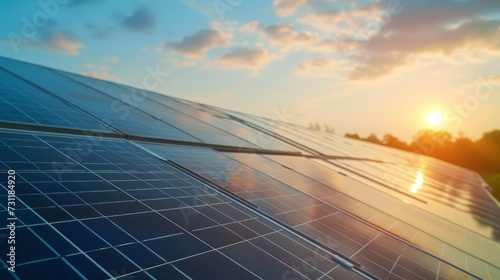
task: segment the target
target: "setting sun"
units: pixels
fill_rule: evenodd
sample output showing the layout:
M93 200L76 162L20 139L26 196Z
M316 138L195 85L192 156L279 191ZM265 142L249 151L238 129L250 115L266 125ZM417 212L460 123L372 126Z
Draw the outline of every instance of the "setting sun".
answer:
M435 111L430 113L429 114L427 118L428 123L434 126L440 125L442 122L442 115L438 112Z

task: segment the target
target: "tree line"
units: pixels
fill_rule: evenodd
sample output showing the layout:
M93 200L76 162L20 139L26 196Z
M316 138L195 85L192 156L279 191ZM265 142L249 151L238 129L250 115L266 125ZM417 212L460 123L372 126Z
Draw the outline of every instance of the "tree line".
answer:
M361 137L357 134L346 133L345 137L367 141L373 143L387 146L416 153L427 155L471 169L475 170L481 173L500 173L500 130L495 130L483 134L481 138L475 141L470 139L460 132L457 137L453 137L451 133L444 131L424 130L418 132L413 138L413 142L407 143L390 134L385 134L380 140L376 134L372 134L365 138Z
M375 134L371 134L365 138L361 137L357 134L346 133L345 137L366 141L411 152L427 155L436 158L470 169L477 171L493 189L493 193L496 198L500 200L500 130L495 130L484 133L480 139L476 140L469 139L465 134L459 133L455 138L451 133L444 131L424 130L418 132L413 138L411 142L407 143L390 134L386 134L380 138Z
M313 131L321 131L334 134L334 128L330 126L327 124L320 125L319 123L310 123L308 127L308 129L312 130Z

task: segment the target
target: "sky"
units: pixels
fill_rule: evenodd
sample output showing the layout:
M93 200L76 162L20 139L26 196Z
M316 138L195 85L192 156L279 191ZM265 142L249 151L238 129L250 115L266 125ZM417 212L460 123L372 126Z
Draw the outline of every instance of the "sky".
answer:
M0 55L15 59L148 89L172 96L307 126L311 122L330 125L337 134L358 133L362 136L390 133L407 141L421 129L440 129L477 139L485 132L500 128L500 0L388 0L384 1L296 0L190 0L155 1L51 0L21 1L7 0L0 3ZM430 112L439 112L443 119L441 124L433 126L426 120Z

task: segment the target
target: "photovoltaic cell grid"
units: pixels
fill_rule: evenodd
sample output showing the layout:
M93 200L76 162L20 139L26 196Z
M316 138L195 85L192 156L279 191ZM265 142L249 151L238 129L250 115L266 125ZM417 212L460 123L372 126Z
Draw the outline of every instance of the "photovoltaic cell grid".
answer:
M357 152L349 152L345 150L339 149L335 149L330 146L326 146L313 139L313 140L305 141L304 136L289 128L286 124L279 122L274 122L270 120L247 115L245 114L222 109L219 109L223 112L229 115L236 117L238 120L255 124L258 126L275 135L283 137L290 140L299 145L305 146L309 149L313 150L317 154L319 153L325 155L352 157L363 157Z
M0 137L0 150L9 160L1 160L2 169L15 168L17 197L16 214L18 218L16 232L17 274L7 272L5 260L1 259L0 275L2 279L33 279L41 275L54 279L105 279L109 278L130 279L316 279L362 278L330 260L325 254L222 194L186 175L141 149L125 141L106 141L89 138L62 137L1 132ZM84 141L100 141L78 160L65 154ZM7 251L7 227L0 228L1 251ZM55 171L49 165L65 164L68 168ZM6 220L6 210L2 203L1 217ZM0 199L6 200L5 194Z
M263 157L256 157L249 159L237 154L231 154L232 157L285 183L303 191L331 205L339 208L394 234L431 253L485 279L494 279L500 277L500 273L497 253L500 249L497 243L473 232L452 221L444 220L434 212L426 212L414 207L402 198L397 198L378 191L305 158L285 156L264 156L276 162L271 162ZM339 191L339 195L330 196L326 194ZM456 233L451 236L450 232Z
M87 86L81 84L69 78L50 69L6 59L0 57L0 62L2 67L29 81L74 105L113 127L126 134L141 136L154 137L185 141L200 142L199 140L141 111L136 108L125 103L118 99L112 98Z
M446 206L467 213L476 217L482 221L488 221L492 224L489 228L487 223L482 224L480 230L487 231L491 229L488 233L484 233L487 237L494 238L493 232L495 228L500 228L500 212L498 212L498 207L487 195L482 186L475 185L456 179L451 176L442 175L430 172L431 168L426 168L426 164L422 164L420 169L418 166L405 165L396 167L392 165L383 163L339 160L334 162L349 169L366 174L382 182L389 176L394 180L398 182L397 186L403 191L409 193L414 192L417 196L422 198L427 201L434 201L436 206ZM420 177L422 182L418 188L412 187ZM451 187L460 185L460 188Z
M267 136L263 136L261 132L227 119L221 119L198 109L199 106L186 105L186 101L181 101L158 93L94 79L69 73L62 72L63 74L88 85L119 100L123 100L151 114L155 117L164 121L201 139L207 143L226 145L231 145L237 147L253 148L258 147L269 150L288 151L296 151L296 149L279 141L280 140Z
M208 122L219 128L237 136L265 149L271 150L292 151L298 151L299 149L283 142L283 141L265 134L261 131L255 129L235 120L229 115L221 111L216 110L207 105L200 104L184 100L175 100L176 108L181 105L183 110L189 111L193 116L196 115L198 119ZM168 100L174 100L174 99L162 95L157 94L150 97L161 102L165 102ZM267 123L273 123L272 121ZM170 105L172 101L169 102Z
M35 252L26 259L18 258L18 268L27 268L20 274L5 274L11 277L38 276L52 266L60 269L51 272L54 278L99 278L140 279L160 278L177 279L229 278L246 279L359 279L363 277L340 266L304 239L309 239L357 264L355 270L363 269L382 278L467 279L471 276L449 265L453 264L484 279L500 279L497 254L500 250L499 243L468 230L473 229L494 239L499 237L495 223L498 207L485 192L476 173L424 156L406 166L404 172L394 173L394 165L403 166L404 160L413 154L319 132L313 132L298 126L177 99L149 92L142 103L130 95L136 89L1 58L0 66L14 74L0 70L0 90L5 93L0 101L16 107L4 121L53 126L86 130L100 128L106 123L119 133L183 141L234 146L235 151L244 145L278 151L289 151L357 158L357 160L323 160L286 156L262 156L243 153L220 153L207 149L160 145L133 144L124 140L104 140L98 132L86 138L6 133L0 134L1 169L18 171L18 185L22 190L17 199L18 237L30 240L29 246L18 244L22 256L34 248ZM424 173L425 187L415 194L403 185L414 180L416 171ZM406 183L390 187L379 180L381 173ZM230 191L229 197L200 182L207 179ZM430 214L414 207L418 205L432 209ZM5 206L1 203L0 218L6 218ZM6 263L2 260L0 266L1 273L6 273ZM7 94L15 95L18 99L9 103ZM144 230L131 225L144 222ZM160 161L158 157L175 161L171 163ZM439 217L457 220L457 225ZM7 236L0 230L0 239ZM448 190L458 186L460 190Z
M0 69L0 102L2 105L0 109L0 119L1 121L43 125L59 127L107 132L114 132L102 123L79 110L69 106L61 101L56 99L39 89Z
M440 198L450 198L469 197L475 200L480 199L482 202L474 201L476 207L490 208L487 211L495 213L498 207L486 193L483 189L476 173L466 169L435 159L422 155L418 155L403 151L391 148L367 143L334 135L329 135L322 132L314 132L301 127L288 124L282 124L282 127L296 131L298 135L296 139L309 142L318 143L325 148L330 148L334 147L348 156L378 160L388 164L388 165L371 161L362 162L346 161L354 165L363 165L384 166L380 168L375 172L368 173L363 170L363 174L370 174L376 177L385 176L394 176L394 172L398 171L397 176L406 175L405 180L414 181L417 171L425 171L425 177L435 178L438 184L442 184L446 183L449 190L455 190L466 194L463 195L449 196L439 190ZM460 204L465 204L453 200L453 205ZM460 188L451 187L460 184ZM410 188L403 189L408 192ZM448 204L445 200L442 204ZM254 120L259 118L252 117ZM436 199L437 195L432 198ZM410 174L407 173L411 170Z
M399 203L381 203L387 199L373 203L375 207L396 215L401 220L409 219L415 225L434 234L438 237L490 263L485 265L497 275L498 271L498 253L500 249L498 241L500 229L498 223L498 206L486 193L482 186L478 184L477 175L465 169L424 156L418 156L419 170L414 166L404 166L404 169L411 169L414 175L398 172L403 162L408 165L408 158L415 160L415 154L409 157L410 153L387 148L369 144L356 145L356 150L360 146L371 146L360 149L364 154L351 154L349 145L357 141L344 139L338 145L351 156L371 158L382 158L389 162L393 161L399 163L398 165L359 160L331 160L335 165L345 167L349 165L376 165L384 167L372 172L351 168L347 168L341 171L350 175L353 171L372 181L367 183L383 192L387 191L391 193L386 187L390 184L392 189L399 190L399 194L392 192L392 195L400 199L399 204L406 208L400 201L407 203L414 198L424 199L425 204L414 203L423 209L446 219L451 219L452 223L459 223L459 227L437 217L417 211L405 216L408 211L401 211L400 207L395 207ZM309 131L292 139L306 143L316 141L326 148L332 146L333 139L341 137L330 135L323 137L326 133L317 133ZM410 191L415 183L416 175L422 169L426 183L432 182L429 189L432 196L426 196L418 195ZM484 271L484 265L467 265L467 261L460 258L459 264L466 269L480 271ZM290 127L297 131L306 131L302 128L298 129L293 125L284 124L280 127ZM313 178L320 176L320 172L312 170L309 174ZM489 238L484 238L465 229L461 226L484 235ZM419 247L423 243L427 245L422 247L432 247L434 242L420 242ZM240 117L251 119L259 118L236 113ZM368 195L357 192L353 197L362 197ZM353 189L343 188L343 192L353 193ZM307 161L295 157L292 161ZM463 196L470 200L465 202L459 197ZM259 124L265 124L266 120L259 120ZM435 255L444 255L444 250ZM401 198L401 193L405 194L407 198ZM457 208L468 213L457 212ZM377 198L382 195L374 193ZM266 175L271 172L265 169ZM450 235L450 231L458 233ZM393 184L395 179L398 184ZM393 156L399 154L399 158ZM414 241L414 237L408 239ZM463 253L462 257L467 258Z
M118 100L122 100L138 109L183 131L207 143L223 145L238 146L248 148L258 148L258 147L242 139L220 130L215 127L202 122L188 115L173 109L159 102L152 100L149 96L158 94L149 92L129 89L108 82L68 73L63 74L77 81L87 85L97 90Z
M225 125L230 131L224 131L181 112L177 111L154 99L163 99L155 93L147 92L146 97L138 94L132 95L132 91L128 90L121 86L103 81L92 79L24 63L0 58L3 67L24 78L28 78L32 82L41 87L75 105L124 133L137 136L145 136L193 142L201 142L238 147L273 149L278 148L284 151L294 151L289 147L274 141L261 141L259 132L249 132L244 129L229 125ZM29 77L34 72L38 72L36 77ZM230 132L235 132L243 137L235 136Z
M338 191L322 192L310 188L306 190L300 187L287 185L265 174L229 158L221 153L204 149L175 147L171 146L151 144L140 144L156 154L182 165L187 168L257 206L258 210L319 242L333 250L358 262L369 272L382 278L392 277L396 279L405 279L419 277L424 279L449 278L469 279L470 276L446 263L423 252L398 239L391 236L347 214L342 210L325 203L315 196L321 196L325 198L340 199ZM256 155L241 154L237 156L252 161Z

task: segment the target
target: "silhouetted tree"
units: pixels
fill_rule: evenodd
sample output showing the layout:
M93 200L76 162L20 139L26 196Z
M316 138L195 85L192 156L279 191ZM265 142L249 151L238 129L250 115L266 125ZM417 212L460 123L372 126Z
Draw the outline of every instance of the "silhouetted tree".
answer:
M407 143L400 140L396 137L390 134L385 134L382 140L382 144L387 146L403 150L408 150L408 145Z
M359 135L355 133L354 134L346 133L344 136L344 137L349 138L361 140L365 140L363 139L361 139Z
M382 144L382 141L376 136L377 135L373 133L369 135L366 139L366 141L371 142L377 144Z
M325 129L324 131L328 133L332 133L333 135L334 131L333 127L330 127L328 124L324 124Z
M319 123L310 123L308 127L308 129L315 131L321 131L321 125L320 127Z
M461 134L454 142L451 147L448 155L443 159L461 166L472 169L477 170L480 168L479 163L479 159L476 152L473 141Z
M474 145L479 158L480 164L480 168L486 172L496 173L500 173L500 130L496 130L483 134L482 138L475 142Z
M345 137L366 141L426 155L447 161L479 172L493 189L492 193L496 198L500 200L500 130L495 130L485 133L478 141L473 141L467 137L464 133L459 133L457 138L453 139L453 135L446 131L424 130L418 132L413 138L411 143L407 144L391 134L385 134L382 140L379 140L375 134L372 134L366 138L362 138L358 134L346 133ZM500 234L500 230L497 234Z
M449 152L447 150L452 142L452 135L448 132L443 131L427 130L422 130L417 133L413 138L413 142L409 145L410 151L422 154L437 157L439 158Z

